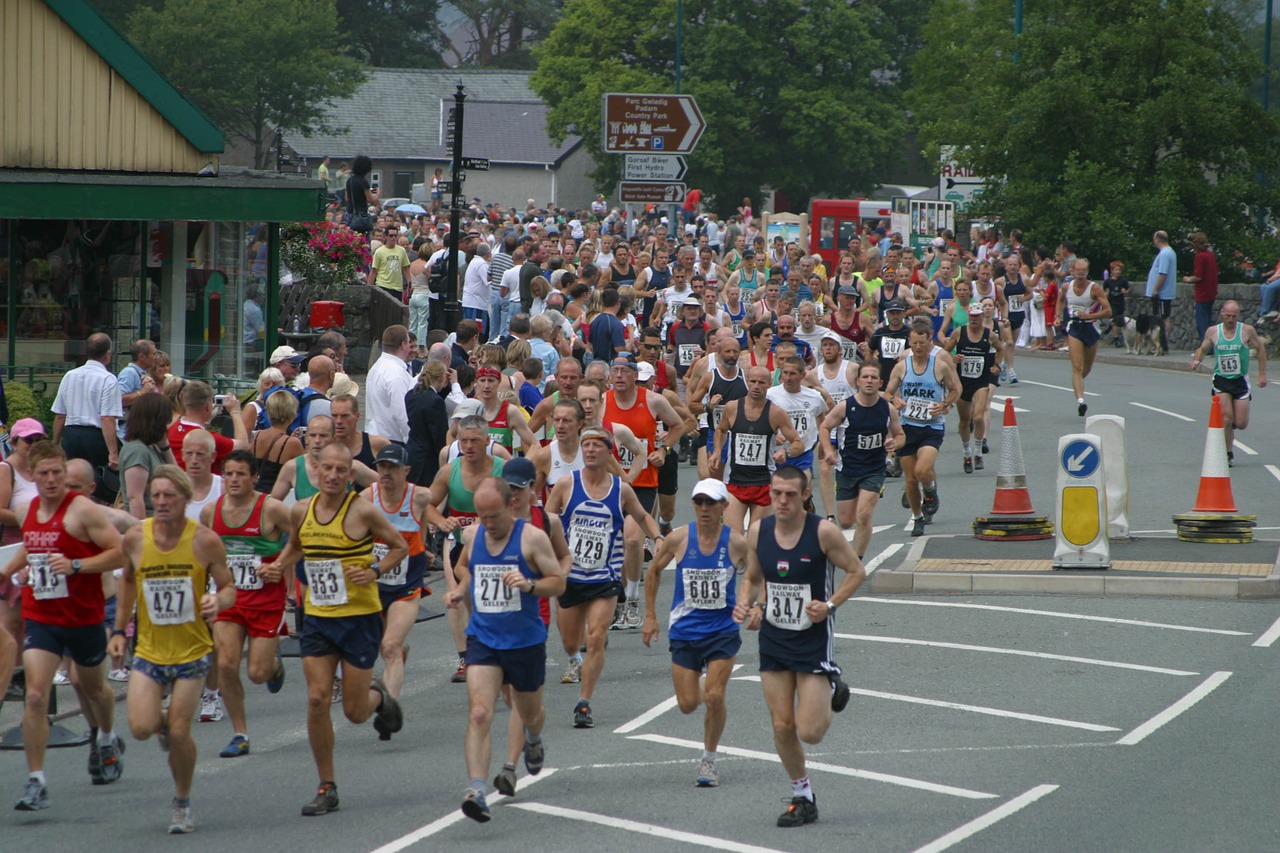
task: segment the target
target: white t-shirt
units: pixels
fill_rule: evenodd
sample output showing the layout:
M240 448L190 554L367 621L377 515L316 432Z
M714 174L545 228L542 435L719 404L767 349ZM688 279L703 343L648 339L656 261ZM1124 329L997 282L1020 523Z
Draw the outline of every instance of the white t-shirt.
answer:
M787 391L783 385L770 387L766 394L766 399L788 412L806 450L812 449L817 440L819 423L826 410L826 404L821 394L813 388L803 386L794 394Z
M520 294L520 270L522 265L517 265L503 273L501 281L501 286L507 289L509 302L518 303L521 301Z
M489 307L489 262L477 254L468 265L466 271L462 299L462 307L487 311Z

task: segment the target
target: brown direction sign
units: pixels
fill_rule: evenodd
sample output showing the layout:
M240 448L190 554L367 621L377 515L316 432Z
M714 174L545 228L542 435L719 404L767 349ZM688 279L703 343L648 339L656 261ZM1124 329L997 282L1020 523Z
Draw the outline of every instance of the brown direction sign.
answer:
M627 94L609 93L604 95L603 122L603 140L605 153L642 153L688 154L693 151L707 125L692 96L684 95L660 95L636 93Z
M684 201L687 189L686 183L676 183L620 182L619 187L620 202L628 203L661 204L680 203Z

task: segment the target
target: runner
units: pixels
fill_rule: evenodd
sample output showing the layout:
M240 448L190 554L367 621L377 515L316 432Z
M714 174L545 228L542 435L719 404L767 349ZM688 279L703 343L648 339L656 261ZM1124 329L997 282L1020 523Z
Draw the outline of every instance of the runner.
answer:
M380 679L370 677L379 652L382 629L381 606L375 581L381 576L380 564L373 559L374 538L390 544L385 559L389 565L398 565L409 556L406 543L380 510L348 489L353 461L349 449L333 443L321 452L320 493L291 508L291 532L287 546L275 562L263 567L264 572L283 571L302 556L307 585L301 651L308 692L307 730L320 781L316 796L301 809L304 816L319 816L337 810L339 803L333 760L334 736L330 710L334 680L340 660L343 671L343 710L347 719L358 726L376 714L382 719L380 725L395 733L403 726L402 708Z
M525 765L530 775L537 775L543 767L544 751L541 735L546 717L541 693L545 682L547 628L539 615L539 599L560 594L565 588L564 573L547 534L512 513L512 489L500 478L486 478L474 494L478 524L463 532L463 549L454 569L460 585L446 595L446 604L455 610L465 599L472 614L467 629L467 682L469 713L465 744L466 763L470 781L462 802L462 813L481 823L490 820L486 781L492 753L490 734L497 697L503 685L511 685L514 711L523 723Z
M285 670L278 649L278 638L286 604L286 586L283 574L267 573L262 566L273 562L283 547L283 536L290 529L289 510L283 503L254 490L260 460L249 451L235 450L223 460L223 495L201 511L200 522L214 531L224 544L226 560L236 592L234 606L220 612L213 627L222 698L233 725L233 736L219 757L234 758L250 753L244 691L239 672L243 648L248 637L248 678L255 684L266 684L269 693L278 693L285 682Z
M535 448L525 456L534 465L537 476L537 492L544 500L550 489L565 476L582 468L583 464L579 438L585 417L581 404L575 399L566 398L554 404L552 416L548 419L549 431L554 431L556 437L544 445Z
M695 779L696 787L718 787L719 781L716 767L717 749L726 721L725 691L741 644L739 626L734 620L736 577L740 567L746 565L746 540L742 533L722 523L730 495L720 480L704 479L695 484L692 494L695 522L674 531L668 539L661 542L648 568L645 591L646 611L642 640L647 647L657 635L656 598L663 570L674 558L677 562L668 633L672 665L671 669L678 705L683 714L690 714L705 704L704 750Z
M741 300L741 291L738 285L731 283L723 290L723 297L722 308L718 317L721 328L728 328L739 342L741 348L746 346L746 324L747 304Z
M761 683L773 726L775 748L792 784L792 800L777 820L777 827L797 827L818 820L816 800L806 769L803 743L815 745L822 741L834 713L844 710L850 693L833 658L834 616L839 605L854 594L865 576L864 568L838 527L801 508L810 495L801 471L786 466L773 474L769 489L776 514L753 525L747 535L747 570L733 615L735 621L759 632L759 652ZM845 573L838 587L832 590L832 566Z
M499 398L498 391L503 377L499 369L488 364L477 369L475 383L475 397L484 407L483 416L487 423L490 436L511 453L515 453L514 436L520 437L521 447L526 452L539 445L528 425L526 415L519 405Z
M204 508L212 505L221 497L223 488L221 476L212 472L216 446L214 436L205 429L195 428L185 434L182 439L182 466L192 482L193 494L186 503L187 518L199 522ZM200 722L218 722L225 718L219 683L219 674L216 663L209 667L201 700Z
M403 686L405 665L408 652L407 637L417 619L427 568L427 550L421 535L430 491L408 482L410 463L407 447L390 443L379 452L375 462L379 480L360 494L379 509L408 545L408 558L395 565L386 559L390 544L375 539L373 555L381 570L378 585L383 621L382 639L380 649L384 664L383 679L390 694L398 700ZM375 717L374 726L381 740L390 740L391 732L380 717Z
M835 405L823 421L821 429L841 432L841 441L834 447L824 447L824 456L835 471L837 507L840 527L845 531L856 525L853 547L860 560L864 558L873 532L873 516L884 485L887 454L903 444L904 436L897 412L880 393L880 367L873 362L858 366L856 380L857 392Z
M790 455L780 446L774 447L773 456L776 465L790 465L799 468L807 473L811 485L814 462L814 449L820 441L819 423L834 404L826 391L801 386L806 374L806 364L799 356L782 359L780 366L782 384L771 387L766 392L767 399L786 412L800 437L804 450L799 455Z
M585 624L587 632L587 653L580 672L580 698L574 709L574 728L592 728L594 724L590 703L605 662L605 643L614 607L623 589L621 578L623 551L623 517L634 516L654 540L664 540L650 514L644 509L632 488L606 469L613 446L612 436L604 428L588 427L581 436L585 468L558 482L548 499L547 510L560 515L573 558L565 592L558 598L557 622L565 652L571 656L577 654Z
M1239 322L1240 308L1237 302L1230 300L1224 303L1220 311L1221 323L1208 329L1204 339L1193 355L1190 369L1198 370L1206 351L1212 347L1215 359L1211 393L1219 395L1224 421L1224 431L1229 467L1234 465L1234 433L1248 427L1252 395L1248 377L1250 349L1256 349L1258 356L1258 387L1266 387L1266 346L1252 325Z
M879 362L881 369L882 390L887 383L893 369L908 349L908 339L911 328L905 324L906 304L896 300L887 302L883 307L886 314L886 323L875 331L862 354L865 358L874 356Z
M1087 408L1084 397L1084 380L1091 372L1100 336L1096 321L1111 317L1111 309L1104 288L1099 284L1089 280L1089 261L1079 257L1071 264L1072 280L1065 284L1064 292L1059 298L1059 325L1067 325L1068 345L1072 368L1072 386L1077 398L1078 416L1086 416Z
M131 619L136 619L136 646L130 676L127 705L131 734L140 741L156 735L162 750L166 752L175 786L169 834L183 834L195 831L189 799L198 752L190 730L201 686L210 667L214 645L210 622L236 602L236 589L227 562L227 551L218 535L185 514L194 490L188 475L175 465L161 465L153 472L149 487L154 516L125 534L123 542L123 573L118 590L118 608L109 651L114 656L123 655L127 648L126 627ZM163 707L166 688L170 692L167 710Z
M483 415L468 415L457 421L457 440L461 455L441 468L432 483L425 517L426 523L437 527L446 534L453 534L454 544L448 556L450 561L455 560L461 552L461 536L459 528L475 523L474 491L485 477L501 475L504 461L485 452L489 437L489 426ZM451 683L464 683L466 666L465 614L453 608L447 616L459 661ZM458 583L453 573L446 564L446 592L453 591ZM447 518L438 508L443 505L448 512Z
M689 406L699 412L701 420L705 422L698 451L698 469L700 475L710 475L710 456L714 449L716 427L728 402L740 399L747 395L746 373L739 364L740 350L738 339L722 330L717 336L716 351L708 354L706 360L707 370L701 373L698 381L689 391Z
M771 514L769 481L775 463L768 449L774 435L780 432L790 443L787 455L798 456L805 451L804 443L784 410L772 404L766 396L771 380L770 372L766 368L757 366L747 370L747 396L727 403L717 423L710 465L712 476L727 482L730 499L725 521L735 530L741 530L749 510L752 522Z
M987 434L991 389L1002 371L996 362L1005 351L999 335L984 326L984 318L992 311L992 302L985 300L983 311L970 310L967 325L954 330L943 343L943 349L953 353L954 364L958 374L962 392L957 405L959 420L959 431L964 453L963 470L968 473L985 468L982 455L988 452Z
M832 411L844 400L853 395L857 386L858 363L844 358L840 335L828 330L819 345L820 362L809 375L817 379L832 401L831 407ZM834 520L837 514L836 477L840 464L837 454L828 454L825 450L819 454L820 470L820 491L828 520ZM829 430L829 443L832 448L838 450L844 433L843 423Z
M872 321L866 312L859 310L863 300L858 288L851 285L843 285L836 290L836 309L821 318L819 322L827 326L839 337L842 350L842 357L848 361L856 360L860 352L865 349L865 345L873 330Z
M939 350L933 344L930 325L921 319L912 324L909 336L910 354L894 367L885 392L894 407L901 412L904 440L896 455L902 464L905 480L905 499L912 512L914 523L911 536L920 536L940 507L936 481L935 462L944 437L945 417L961 394L961 388L951 359L938 357Z
M358 422L360 413L358 398L351 394L340 394L332 398L330 414L332 418L333 439L346 446L351 452L355 461L371 470L375 467L375 458L382 448L391 443L390 439L382 435L371 434L360 430Z
M90 744L89 774L94 785L109 784L121 778L124 747L114 729L114 695L107 681L107 639L103 627L106 612L101 574L112 571L121 564L121 537L108 518L87 496L70 490L66 484L66 455L60 446L47 440L32 444L26 456L38 494L29 504L15 508L22 534L22 542L0 573L0 586L5 586L20 570L23 626L22 660L26 688L21 737L29 774L16 810L33 811L51 807L44 767L49 731L48 703L61 657L69 656L79 670L80 690L90 707L99 733ZM0 687L8 690L7 680Z
M1030 298L1024 278L1021 255L1016 252L1010 252L1005 261L1005 274L998 282L1002 289L1007 301L1011 345L1007 347L1004 356L1005 370L1000 379L1014 385L1019 382L1014 366L1014 359L1021 328L1026 322L1027 310L1026 306Z

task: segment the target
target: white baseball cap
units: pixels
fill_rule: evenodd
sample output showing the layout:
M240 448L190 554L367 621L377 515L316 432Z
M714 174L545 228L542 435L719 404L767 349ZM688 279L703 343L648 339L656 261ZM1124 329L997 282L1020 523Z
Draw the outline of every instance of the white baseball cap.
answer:
M692 497L704 496L720 502L727 502L729 498L729 494L726 486L722 481L711 478L707 478L699 481L695 485L692 493Z
M638 367L638 382L645 382L654 378L655 373L655 369L653 365L646 362L639 362Z

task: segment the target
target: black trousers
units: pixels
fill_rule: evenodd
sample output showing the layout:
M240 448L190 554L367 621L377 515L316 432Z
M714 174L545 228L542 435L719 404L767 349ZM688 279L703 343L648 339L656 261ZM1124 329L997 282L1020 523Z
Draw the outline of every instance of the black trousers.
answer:
M94 497L108 502L114 500L114 490L104 489L102 473L108 466L109 454L101 428L88 426L67 426L63 433L61 446L69 459L86 459L94 469L97 486Z

